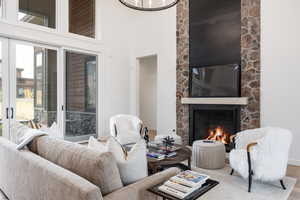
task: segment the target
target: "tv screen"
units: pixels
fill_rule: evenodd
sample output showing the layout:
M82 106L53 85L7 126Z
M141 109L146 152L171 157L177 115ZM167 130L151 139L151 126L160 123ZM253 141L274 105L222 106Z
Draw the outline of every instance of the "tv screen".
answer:
M230 64L228 65L222 65L202 67L191 67L190 78L190 96L193 97L240 97L240 65L236 64Z

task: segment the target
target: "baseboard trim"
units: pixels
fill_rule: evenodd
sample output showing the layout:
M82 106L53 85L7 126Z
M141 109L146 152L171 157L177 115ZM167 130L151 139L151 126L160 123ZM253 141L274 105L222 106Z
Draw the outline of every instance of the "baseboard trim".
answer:
M292 160L292 159L288 161L288 163L289 165L300 166L300 160Z

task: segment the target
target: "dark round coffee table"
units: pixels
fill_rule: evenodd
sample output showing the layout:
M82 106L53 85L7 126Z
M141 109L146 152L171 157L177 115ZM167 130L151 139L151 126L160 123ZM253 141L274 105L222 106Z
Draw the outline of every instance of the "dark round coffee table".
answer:
M148 163L149 174L153 174L163 170L167 168L173 167L177 167L183 170L190 170L191 168L191 161L192 151L187 147L183 146L178 150L176 151L177 155L173 157L169 158L166 158L162 160L159 160L152 158L147 157ZM184 161L188 161L188 165L183 164Z

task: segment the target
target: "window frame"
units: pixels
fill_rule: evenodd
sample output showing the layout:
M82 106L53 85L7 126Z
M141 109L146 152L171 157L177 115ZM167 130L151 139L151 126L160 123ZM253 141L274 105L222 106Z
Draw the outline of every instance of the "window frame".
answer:
M69 32L69 20L70 22L69 9L70 5L69 4L69 0L55 0L56 4L56 13L55 11L56 17L55 21L56 19L56 24L55 28L48 27L30 23L18 20L19 4L19 0L13 0L11 1L16 1L16 6L14 15L14 21L11 16L9 20L9 21L13 21L18 25L28 28L36 30L49 32L52 33L64 34L67 37L71 37L75 39L79 39L85 41L89 41L93 42L101 40L100 35L97 24L99 20L98 19L99 17L97 13L97 8L98 2L99 1L95 0L95 10L94 15L95 25L94 30L95 28L95 37L90 37L74 33ZM5 7L6 8L2 10L8 10L8 7ZM7 16L3 16L2 18L4 18ZM3 1L5 2L5 0L1 0Z
M19 0L1 0L4 2L3 7L3 14L2 19L0 16L0 28L10 26L14 29L18 29L20 30L11 31L11 33L6 31L4 32L0 29L0 33L5 37L9 37L13 39L17 39L47 44L52 45L56 42L50 42L47 40L40 37L38 38L32 36L38 34L52 36L63 38L73 42L78 41L75 43L82 43L85 45L70 46L72 48L78 48L80 49L88 43L89 46L94 46L88 48L86 47L82 49L96 51L101 48L95 46L103 45L102 38L101 29L100 18L100 13L96 11L100 10L99 5L99 1L95 1L95 38L85 36L69 32L69 0L56 0L56 27L55 29L38 25L20 21L18 19L19 4ZM29 37L22 36L24 35L20 33L25 30L27 32L32 32ZM70 42L67 42L62 44L56 44L56 46L69 46Z

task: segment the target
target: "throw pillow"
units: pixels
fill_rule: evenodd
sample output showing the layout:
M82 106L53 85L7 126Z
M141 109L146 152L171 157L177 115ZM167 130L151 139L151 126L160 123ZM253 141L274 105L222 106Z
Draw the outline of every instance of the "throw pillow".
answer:
M21 142L21 138L24 137L25 134L30 128L18 122L14 122L10 127L11 131L10 137L10 141L16 144L19 144Z
M60 133L60 130L56 122L52 122L54 123L49 127L47 127L43 125L42 126L39 130L46 132L50 137L56 138L63 139L63 137Z
M17 146L16 149L19 150L23 149L25 147L30 143L36 138L40 136L48 135L46 134L48 133L39 130L33 129L28 128L26 132L23 137L20 138L20 142Z
M102 153L106 151L111 152L114 156L117 162L120 173L121 179L124 185L128 185L148 176L147 160L146 153L146 145L144 140L140 140L139 142L135 144L129 152L126 152L122 146L112 136L106 144L100 143L95 138L90 138L89 147L94 149Z
M103 142L99 142L97 139L92 136L89 138L88 147L88 148L96 150L99 152L104 153L104 152L108 152L108 147L107 143Z
M145 141L141 139L140 141L135 144L129 152L127 152L127 157L124 159L117 159L117 161L122 180L124 185L128 185L148 176L147 160L146 153L147 151Z

